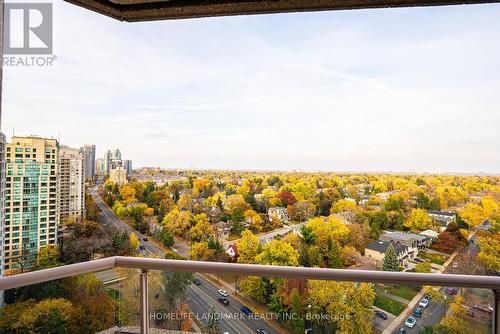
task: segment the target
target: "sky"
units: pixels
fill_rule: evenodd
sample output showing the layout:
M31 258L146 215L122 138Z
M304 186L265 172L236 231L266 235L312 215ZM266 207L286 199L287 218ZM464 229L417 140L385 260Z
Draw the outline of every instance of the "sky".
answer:
M481 5L341 11L226 17L138 23L123 23L61 1L54 1L54 53L57 57L54 67L4 67L2 131L7 135L35 135L60 138L61 144L79 147L85 144L96 144L98 157L110 149L119 148L124 158L133 160L134 167L193 168L263 170L442 172L500 172L500 4Z

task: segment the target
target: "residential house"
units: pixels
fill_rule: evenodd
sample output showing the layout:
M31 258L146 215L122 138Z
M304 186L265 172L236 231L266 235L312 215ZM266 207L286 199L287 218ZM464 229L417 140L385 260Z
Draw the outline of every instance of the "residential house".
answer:
M272 207L268 209L268 217L271 222L273 217L273 216L277 216L283 224L289 221L288 211L287 208L283 207Z
M414 258L418 255L419 251L423 249L429 245L431 240L427 237L423 235L413 233L398 231L384 231L378 240L389 242L399 243L404 246L408 247L408 255L410 258Z
M440 225L440 229L442 230L446 229L446 228L450 222L458 220L457 219L457 215L453 212L443 211L429 210L428 213L431 219L432 219L437 223Z
M232 243L226 250L226 254L230 257L231 261L236 262L237 260L238 254L237 247L236 243Z
M369 259L373 264L379 268L383 268L383 263L386 251L390 244L393 244L395 250L399 260L402 267L404 267L406 263L406 259L408 258L408 247L402 245L398 242L390 242L378 240L371 243L365 247L365 257Z

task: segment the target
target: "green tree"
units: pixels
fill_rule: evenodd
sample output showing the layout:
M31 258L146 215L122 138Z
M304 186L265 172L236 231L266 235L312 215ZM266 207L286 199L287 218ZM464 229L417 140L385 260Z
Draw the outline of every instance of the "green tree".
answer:
M174 245L174 237L173 235L167 227L163 226L160 233L158 234L158 238L162 244L166 247L170 247Z
M292 329L294 333L299 334L304 333L305 329L305 320L302 313L303 313L301 300L301 296L297 290L293 288L291 295L291 299L292 305L290 309L290 312L292 316L291 320L289 321L289 325Z
M343 264L342 255L342 250L340 246L337 241L331 239L330 243L328 255L328 267L331 268L342 268Z
M401 269L400 265L399 264L399 260L394 247L392 243L390 243L386 250L383 262L383 270L386 271L400 271Z
M219 317L214 305L212 305L209 311L207 328L209 333L219 333L220 325Z

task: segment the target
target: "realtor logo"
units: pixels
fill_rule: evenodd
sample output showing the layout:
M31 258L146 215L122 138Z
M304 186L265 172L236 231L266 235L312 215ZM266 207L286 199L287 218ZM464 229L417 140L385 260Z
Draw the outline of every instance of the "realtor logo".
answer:
M5 41L4 50L4 54L31 55L41 55L52 54L53 48L53 21L52 3L5 3L4 27L5 31L4 37Z

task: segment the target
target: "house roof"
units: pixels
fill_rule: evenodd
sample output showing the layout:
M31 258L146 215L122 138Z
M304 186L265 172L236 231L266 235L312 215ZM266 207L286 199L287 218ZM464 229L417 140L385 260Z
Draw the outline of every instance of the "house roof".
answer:
M445 211L429 210L428 213L429 214L439 215L452 217L456 217L456 213Z
M66 0L66 1L85 8L114 18L119 20L132 22L139 21L164 20L219 16L240 15L272 13L353 9L399 7L430 6L460 4L470 4L498 2L500 0L252 0L121 0Z
M421 234L421 235L433 238L437 238L439 234L439 233L436 232L432 230L426 230L419 233Z
M403 240L405 241L414 239L418 240L422 240L426 239L426 236L425 236L418 234L408 232L396 231L384 231L383 235L382 236L392 239Z
M407 250L407 247L402 245L399 242L395 243L378 240L376 241L371 243L366 246L365 248L369 249L385 254L386 251L390 244L392 243L394 247L397 254L399 254Z

